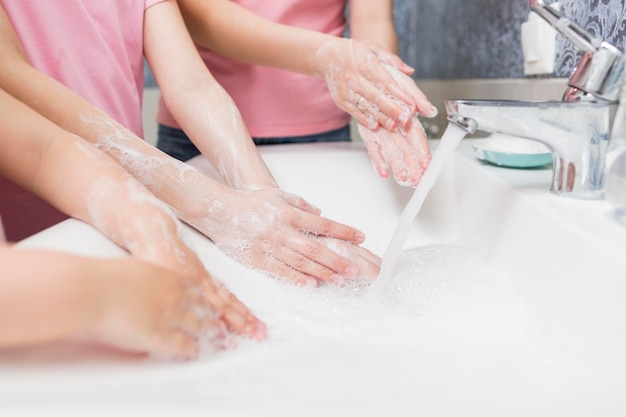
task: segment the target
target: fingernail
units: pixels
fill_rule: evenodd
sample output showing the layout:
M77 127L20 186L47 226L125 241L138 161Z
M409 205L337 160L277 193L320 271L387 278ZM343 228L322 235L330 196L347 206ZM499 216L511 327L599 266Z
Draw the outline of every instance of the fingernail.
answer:
M349 265L345 270L345 275L349 277L354 277L358 276L359 272L359 268L353 265Z
M408 112L401 114L400 118L400 122L402 126L406 127L409 123L412 117L412 114Z
M345 282L345 278L342 276L338 274L332 274L330 278L330 282L337 285L343 285Z
M245 332L250 336L256 340L262 340L266 339L267 335L266 334L266 324L260 321L257 321L254 325L250 325L246 326Z
M312 278L302 278L296 282L296 286L297 285L301 287L309 287L313 288L318 286L318 284L316 280Z
M438 113L438 109L433 105L430 103L427 104L425 111L426 109L424 116L428 117L429 118L435 117Z

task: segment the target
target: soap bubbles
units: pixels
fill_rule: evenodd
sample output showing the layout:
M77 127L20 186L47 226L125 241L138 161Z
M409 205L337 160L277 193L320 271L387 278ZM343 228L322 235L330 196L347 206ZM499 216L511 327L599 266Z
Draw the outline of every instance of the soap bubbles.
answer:
M490 262L480 251L465 244L432 244L405 250L395 265L391 280L382 295L384 302L397 312L416 316L416 324L432 326L465 335L497 331L510 326L512 320L517 320L522 316L523 297L516 283L518 278L508 270L494 262Z

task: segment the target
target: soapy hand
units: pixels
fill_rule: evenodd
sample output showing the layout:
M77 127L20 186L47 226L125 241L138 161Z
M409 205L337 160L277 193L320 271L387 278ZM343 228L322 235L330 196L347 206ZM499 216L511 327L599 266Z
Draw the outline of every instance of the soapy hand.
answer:
M249 311L247 307L210 275L197 255L188 244L185 238L186 231L170 209L155 197L133 178L124 173L124 182L117 182L106 176L91 184L91 190L87 197L89 202L89 212L83 219L94 225L114 242L127 249L134 258L157 265L175 272L179 278L179 284L168 284L175 299L170 302L181 303L185 297L189 297L189 304L185 319L190 321L192 316L201 321L206 320L208 328L216 332L211 340L217 342L225 339L229 331L259 340L265 338L265 325ZM176 307L168 305L169 299L165 296L161 306L166 309ZM155 305L151 302L147 305L139 308L157 308L159 303ZM124 203L124 209L120 210L115 207L120 201ZM110 162L101 163L101 168L107 168ZM204 334L193 334L197 338L202 338ZM146 291L159 291L158 287ZM95 158L100 154L94 153L92 157ZM132 291L142 291L140 287ZM151 296L152 292L148 292L146 296ZM166 311L159 314L170 314ZM122 323L116 325L123 327Z
M220 314L218 310L228 304L228 294L213 287L202 291L202 286L189 285L185 275L133 258L110 260L97 260L102 264L99 268L92 267L91 271L104 271L97 277L88 277L94 286L97 299L95 313L87 331L89 337L120 349L138 352L149 352L158 356L186 359L197 357L206 347L214 348L224 342L228 334L223 317L233 313L227 312ZM207 280L205 285L212 285Z
M399 184L417 186L429 164L431 159L430 151L424 130L416 118L406 129L398 129L391 131L380 128L373 130L359 123L357 129L368 151L369 156L374 168L381 177L389 178L391 170L395 179Z
M359 275L354 278L361 279L372 280L376 278L379 274L382 261L380 257L368 250L362 247L346 241L327 237L319 237L318 240L331 250L349 260L359 268ZM335 282L338 284L342 284L344 282Z
M408 128L416 112L426 117L434 117L438 112L409 76L414 71L398 57L372 42L338 38L327 42L320 47L316 55L316 62L320 76L325 79L334 101L342 109L351 115L360 123L375 131L379 124L392 132L397 128Z
M365 249L359 248L355 244L363 243L364 235L355 229L327 219L319 215L320 211L299 197L282 191L276 188L264 188L253 190L240 190L226 189L230 196L222 196L219 203L206 201L209 212L204 215L199 229L208 236L226 253L246 265L284 278L299 285L308 286L316 286L318 281L341 284L347 279L355 278L364 274L371 275L373 270L377 269L379 262L364 253ZM328 237L344 241L353 247L353 253L360 256L345 257L330 249L319 237Z
M105 309L101 312L97 326L96 338L120 348L132 350L144 350L163 355L185 358L194 358L204 350L229 347L233 341L232 334L240 334L256 340L266 339L266 325L255 317L245 305L225 287L210 276L194 252L177 237L168 236L167 241L153 245L146 243L131 246L134 260L148 259L154 267L150 274L146 273L147 265L142 268L129 261L128 270L138 272L129 276L111 275L102 283L103 305Z

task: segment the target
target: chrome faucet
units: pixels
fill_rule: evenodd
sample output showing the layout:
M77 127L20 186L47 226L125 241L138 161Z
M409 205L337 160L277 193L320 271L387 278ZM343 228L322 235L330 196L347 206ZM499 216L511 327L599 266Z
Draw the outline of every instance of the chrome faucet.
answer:
M446 100L446 108L449 122L457 124L471 134L476 130L522 137L542 142L551 150L553 157L553 177L550 191L556 194L578 198L595 199L603 197L606 162L606 152L614 117L622 87L624 68L623 54L616 48L608 43L587 33L583 28L566 18L542 0L530 0L530 7L583 52L580 60L568 82L568 86L561 101L525 102L519 101L461 100Z

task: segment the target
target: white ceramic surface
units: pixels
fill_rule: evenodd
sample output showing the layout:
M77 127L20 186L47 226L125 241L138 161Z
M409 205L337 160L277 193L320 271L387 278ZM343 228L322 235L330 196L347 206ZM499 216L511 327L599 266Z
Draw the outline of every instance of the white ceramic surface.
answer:
M600 416L622 415L626 409L626 327L623 322L626 315L626 231L606 216L603 201L579 201L549 195L550 169L514 170L481 164L474 155L470 140L464 141L450 159L427 200L405 244L416 260L408 271L402 270L380 299L371 300L357 292L328 289L304 290L287 286L250 271L228 260L207 240L194 233L194 241L208 267L257 312L270 326L270 341L261 344L241 342L238 349L182 364L141 361L109 351L67 343L34 349L0 352L0 415L106 415L301 416L305 415L368 416L476 416ZM366 246L382 256L411 190L376 177L361 143L275 146L263 148L263 155L278 181L286 190L298 193L323 209L324 215L361 228L368 235ZM99 256L118 256L124 253L89 227L71 219L22 242L22 246L54 249ZM192 163L208 173L205 161L198 159Z

